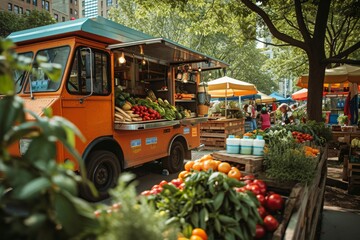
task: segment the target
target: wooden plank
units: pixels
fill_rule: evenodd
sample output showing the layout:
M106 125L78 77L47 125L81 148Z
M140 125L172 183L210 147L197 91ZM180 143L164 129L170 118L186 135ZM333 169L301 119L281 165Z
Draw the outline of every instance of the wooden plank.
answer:
M205 133L200 133L200 136L203 137L220 137L225 138L227 137L225 133L211 133L203 132Z
M225 151L218 151L220 152L215 152L212 154L214 158L219 159L222 161L226 161L240 164L246 173L252 173L259 172L262 170L263 158L262 156L246 155L236 154L230 154Z

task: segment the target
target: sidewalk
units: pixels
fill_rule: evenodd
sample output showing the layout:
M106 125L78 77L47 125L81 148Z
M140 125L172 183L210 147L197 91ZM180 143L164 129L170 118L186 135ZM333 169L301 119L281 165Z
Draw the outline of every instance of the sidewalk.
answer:
M360 235L360 210L352 210L344 209L336 207L324 207L322 223L321 227L320 240L343 240L358 239Z

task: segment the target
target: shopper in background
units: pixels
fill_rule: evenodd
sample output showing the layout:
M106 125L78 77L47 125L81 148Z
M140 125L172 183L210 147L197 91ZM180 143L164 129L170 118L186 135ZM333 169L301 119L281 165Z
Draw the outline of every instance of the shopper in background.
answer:
M351 117L350 119L351 125L357 125L358 123L358 84L356 83L351 83L350 81L349 85L350 103L350 111Z
M292 122L293 122L292 112L290 108L287 103L282 103L279 107L278 109L282 112L282 125L291 123Z
M252 130L253 130L257 129L256 116L256 108L253 102L250 102L248 108L248 112L250 113L251 119L251 126Z
M262 107L260 116L261 128L263 130L264 130L270 127L271 125L270 119L270 115L267 110L266 107Z

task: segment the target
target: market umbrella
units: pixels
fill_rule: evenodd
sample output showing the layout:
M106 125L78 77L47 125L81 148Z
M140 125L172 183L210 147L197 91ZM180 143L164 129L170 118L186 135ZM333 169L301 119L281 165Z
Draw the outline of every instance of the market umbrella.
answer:
M343 65L335 68L327 69L325 71L324 86L331 84L332 89L333 88L337 88L343 86L347 86L349 81L350 82L360 84L360 67L346 64ZM308 86L308 74L303 74L305 75L300 76L298 80L296 85L300 87L307 88Z
M259 91L258 92L258 96L259 94L261 98L260 99L256 99L256 103L272 103L276 101L276 99L275 98L265 94Z
M234 79L226 76L208 82L208 92L211 96L213 98L225 97L225 106L227 106L227 98L230 97L239 96L237 97L248 95L255 94L258 92L255 85L253 84ZM227 116L227 111L225 108L225 116Z
M278 93L276 92L271 93L269 96L275 98L277 102L282 103L287 103L294 102L294 100L290 98L286 98L282 96Z
M308 89L306 88L302 88L304 89L300 89L300 90L295 92L291 95L293 100L299 101L306 100L307 100L308 93ZM323 96L327 95L327 93L325 92L323 92Z
M208 82L208 89L209 94L213 97L224 97L243 96L248 95L255 94L258 92L255 85L253 84L238 80L225 76Z

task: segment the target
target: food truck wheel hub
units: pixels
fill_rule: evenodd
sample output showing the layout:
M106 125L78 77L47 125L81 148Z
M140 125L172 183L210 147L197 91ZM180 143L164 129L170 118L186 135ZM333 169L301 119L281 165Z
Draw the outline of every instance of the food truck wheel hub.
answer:
M185 151L183 143L179 141L174 141L172 144L170 151L170 155L169 156L162 159L163 168L168 170L170 174L171 173L175 173L180 171L181 170L182 170L184 163Z
M86 199L90 201L96 201L104 199L108 197L108 190L116 185L121 169L118 159L115 154L109 151L93 151L89 156L88 161L86 161L87 178L93 183L97 190L99 195L97 199L91 192L89 188L83 191L81 195Z

